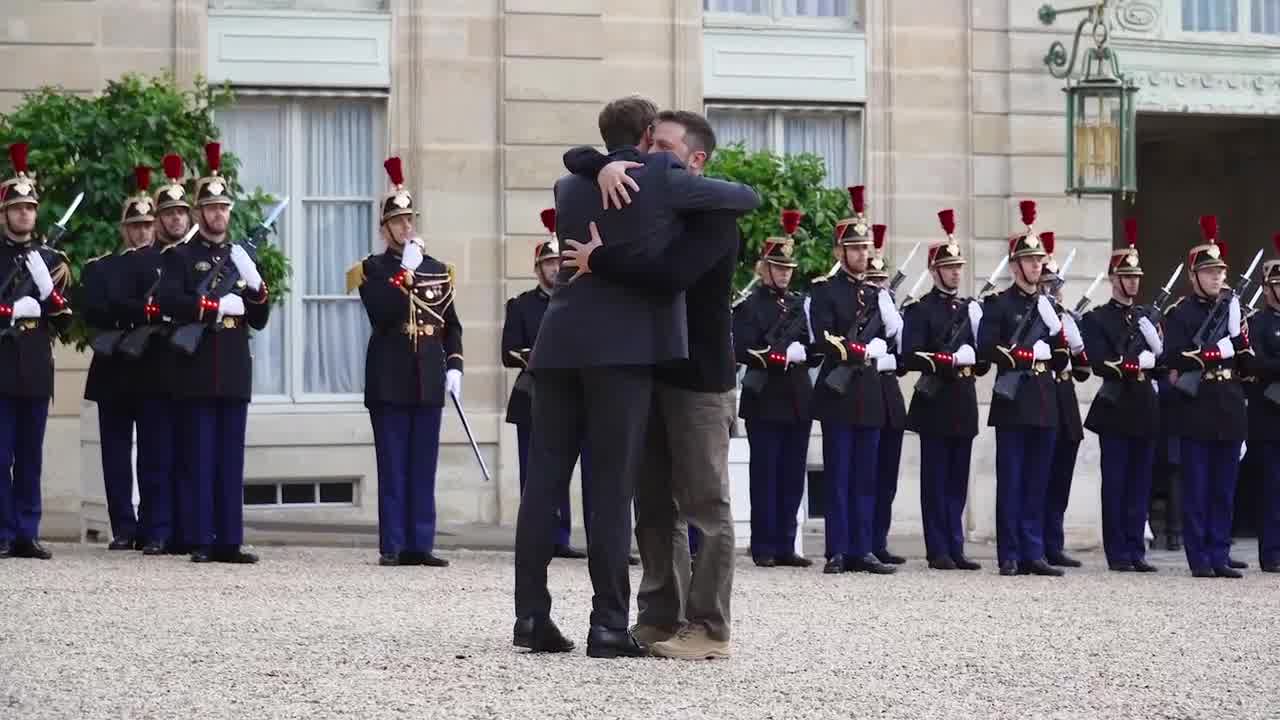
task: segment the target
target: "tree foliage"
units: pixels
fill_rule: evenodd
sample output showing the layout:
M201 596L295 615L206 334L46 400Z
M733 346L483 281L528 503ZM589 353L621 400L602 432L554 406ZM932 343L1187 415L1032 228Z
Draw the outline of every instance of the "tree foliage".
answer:
M184 158L189 179L206 174L203 145L220 137L213 113L235 102L230 87L215 87L198 80L190 91L179 88L171 76L146 77L130 74L109 83L102 93L91 98L48 87L27 94L16 110L0 116L0 145L26 141L30 146L29 162L41 195L38 229L47 228L63 214L77 193L84 192L84 201L71 220L60 248L70 256L74 278L88 259L120 249L122 241L119 221L124 200L137 191L132 168L142 164L153 168L153 190L165 180L160 169L162 156L172 152ZM237 179L241 163L233 152L223 152L221 171L237 199L233 208L230 236L244 238L276 200L258 187L248 193ZM286 256L275 246L259 247L258 265L276 303L281 301L289 291L290 264ZM84 346L83 332L74 332L66 340Z

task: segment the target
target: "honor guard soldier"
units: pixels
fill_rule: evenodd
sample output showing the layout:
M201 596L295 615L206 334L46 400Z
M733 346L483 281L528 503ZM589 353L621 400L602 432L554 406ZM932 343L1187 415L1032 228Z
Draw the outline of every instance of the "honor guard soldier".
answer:
M1188 255L1187 266L1193 294L1179 299L1167 312L1164 363L1177 374L1169 407L1174 434L1181 438L1183 542L1190 569L1195 577L1242 578L1242 574L1230 566L1229 556L1234 498L1242 442L1247 438L1245 395L1237 371L1237 356L1251 352L1238 299L1226 284L1227 268L1225 246L1218 241L1216 216L1201 216L1200 223L1204 242L1193 247Z
M1109 265L1111 300L1085 314L1081 326L1093 373L1102 379L1102 387L1097 393L1086 418L1085 427L1098 435L1101 452L1101 482L1103 541L1108 567L1115 571L1156 572L1156 568L1145 561L1145 528L1151 492L1152 472L1160 426L1160 403L1152 374L1158 357L1164 352L1159 328L1160 318L1153 308L1136 304L1143 274L1137 244L1137 221L1131 218L1125 220L1126 247L1113 251Z
M532 416L531 409L532 376L528 373L528 361L560 267L559 247L555 235L555 208L547 208L539 216L551 237L536 244L534 252L534 268L538 286L507 301L502 336L502 366L520 370L511 392L507 407L506 422L516 425L519 457L519 485L523 494L527 469ZM567 485L557 505L559 524L554 554L556 558L585 559L587 555L571 546L571 507ZM582 491L584 529L589 539L589 480L583 478ZM585 449L581 454L581 472L585 475L588 471Z
M1037 211L1033 201L1021 201L1020 212L1027 230L1010 238L1008 256L1014 285L984 299L978 341L978 358L994 365L998 372L987 424L996 428L997 530L999 571L1002 576L1025 574L1060 576L1063 572L1045 562L1043 530L1045 498L1059 417L1054 375L1055 349L1065 349L1059 312L1051 298L1039 292L1039 282L1047 254L1033 226ZM1056 353L1064 361L1066 353Z
M140 443L144 436L140 423L139 382L145 378L129 376L132 368L118 348L129 321L121 311L131 254L152 244L155 218L153 204L149 193L150 167L135 167L137 192L125 199L120 222L122 246L118 253L111 253L89 260L83 268L76 302L88 327L96 333L91 345L94 351L87 376L84 399L97 404L101 457L105 495L112 536L108 550L144 549L147 537L145 523L140 523L152 510L141 470L142 454L138 457L139 513L135 515L132 497L135 474L133 446L135 423Z
M1249 359L1250 376L1248 384L1249 444L1251 451L1261 453L1263 470L1260 514L1258 528L1259 553L1262 570L1269 573L1280 573L1280 258L1264 262L1262 273L1264 307L1251 315L1248 324L1254 357ZM1280 233L1273 240L1276 250L1280 253Z
M44 434L54 386L52 347L55 334L65 331L71 322L71 310L65 298L69 277L67 257L43 242L35 233L39 196L34 177L28 174L26 143L16 143L9 148L15 176L0 185L0 207L6 224L0 246L0 369L0 485L0 557L48 559L53 555L37 541L41 513L41 481Z
M387 250L367 257L348 272L348 287L357 287L373 328L366 359L365 405L369 410L374 433L378 468L380 564L386 566L407 565L448 566L448 562L433 554L436 513L434 497L442 413L447 394L461 400L463 363L462 328L456 312L453 269L424 253L423 241L414 232L415 209L412 196L405 186L400 158L394 156L383 163L393 187L382 200L381 233Z
M904 341L901 355L907 369L921 373L910 402L906 427L920 437L920 489L922 516L929 568L940 570L981 570L981 566L965 556L963 517L968 492L972 443L978 432L978 416L975 376L985 374L990 364L977 361L976 346L982 311L979 301L960 297L959 290L965 259L955 237L955 212L948 208L937 213L947 240L932 244L928 250L928 264L934 284L932 291L904 306Z
M170 317L177 326L172 337L178 350L173 379L174 394L182 406L181 434L189 491L184 498L183 522L193 562L256 563L256 555L243 551L243 496L246 420L252 392L252 357L250 349L250 328L261 331L269 320L269 290L248 251L228 237L233 190L220 172L221 152L219 143L208 143L205 148L209 174L197 181L195 190L196 220L200 229L191 240L166 248L155 312ZM192 343L183 345L189 327Z
M876 369L880 377L885 407L885 425L881 431L878 446L876 496L872 535L872 552L881 563L895 565L904 564L906 559L888 551L887 543L892 517L892 504L896 495L906 417L906 407L898 378L906 369L899 367L896 351L900 351L902 319L892 302L881 310L887 327L896 327L900 332L893 333L888 354L876 360ZM867 282L888 292L890 281L888 266L883 256L884 250L886 225L877 224L872 226L874 253L868 263Z
M797 210L782 211L783 236L767 238L756 271L760 284L733 309L733 333L736 361L745 367L738 416L745 421L750 453L751 554L756 565L763 567L785 566L808 567L813 563L795 552L799 510L805 487L807 456L811 427L810 405L813 388L808 369L806 346L810 339L804 296L788 290L796 267L793 236L804 214Z
M835 251L840 267L831 278L814 286L810 309L814 342L808 353L824 356L813 398L814 416L822 423L824 471L826 487L826 574L861 571L890 575L896 568L882 563L871 553L876 494L878 441L885 422L883 391L875 363L890 352L882 310L894 304L888 292L865 281L873 243L865 212L863 185L850 188L853 216L837 223L835 230Z
M1065 553L1064 517L1069 501L1071 486L1080 444L1085 437L1074 383L1086 381L1090 375L1083 337L1074 316L1064 311L1061 316L1064 346L1055 349L1056 367L1054 374L1059 420L1049 478L1045 496L1044 549L1045 558L1050 565L1060 567L1080 567L1081 563ZM1056 242L1054 232L1040 232L1041 242L1048 254L1040 280L1041 292L1052 297L1061 308L1064 278L1054 257Z

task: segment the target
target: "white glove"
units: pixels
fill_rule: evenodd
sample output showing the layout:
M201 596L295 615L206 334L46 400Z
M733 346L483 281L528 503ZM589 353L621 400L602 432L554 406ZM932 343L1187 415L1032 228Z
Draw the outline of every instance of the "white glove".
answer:
M968 311L973 339L977 338L981 321L983 314L981 304L978 300L971 300L968 305Z
M892 354L887 354L876 359L876 369L880 372L885 372L896 371L897 367L896 360L896 356Z
M786 357L787 364L804 364L807 360L807 353L805 347L798 342L792 342L786 349L785 353Z
M1234 358L1235 350L1231 338L1224 338L1218 341L1217 346L1223 360Z
M1138 321L1138 327L1152 353L1157 356L1163 353L1163 346L1162 341L1156 328L1148 318L1144 317L1140 317Z
M229 316L243 316L245 312L245 308L243 300L240 296L233 294L228 294L219 299L219 303L217 317L219 321L224 317Z
M38 251L31 251L26 254L26 265L39 293L39 299L42 301L48 298L55 288L49 270L42 257Z
M1141 370L1154 369L1156 357L1154 353L1148 350L1144 350L1139 353L1138 358L1138 365Z
M1037 340L1033 346L1033 359L1042 361L1051 359L1052 353L1050 346L1044 340Z
M1084 348L1084 344L1082 336L1078 326L1072 316L1068 314L1062 314L1061 319L1066 336L1068 346L1072 355L1078 355Z
M415 272L424 259L423 251L419 244L412 239L404 245L401 264L403 268L411 272Z
M1229 304L1228 321L1228 332L1230 337L1238 337L1241 333L1242 329L1241 322L1241 310L1238 296L1233 296Z
M903 326L903 320L888 290L883 288L879 290L877 299L879 312L885 327L885 334L889 337L896 337L900 332Z
M811 344L815 339L812 328L811 315L811 296L807 295L804 298L803 308L805 315L809 341Z
M42 311L39 302L29 296L24 296L16 301L13 305L12 312L12 318L14 321L25 318L37 318L42 315Z
M1044 324L1050 335L1055 335L1061 332L1062 324L1058 315L1048 297L1044 295L1040 295L1037 301L1037 309Z
M452 395L457 398L461 403L462 389L462 371L455 369L448 369L445 374L445 388L446 394Z
M255 292L259 291L262 285L262 278L254 262L240 245L233 245L230 254L230 258L246 285Z
M875 338L866 344L866 356L868 359L875 360L883 356L887 353L887 344L882 338Z
M973 366L976 362L976 356L974 348L968 344L963 344L953 354L953 361L956 366Z
M1247 441L1242 441L1241 445L1240 454L1240 459L1243 460L1248 451L1247 445Z

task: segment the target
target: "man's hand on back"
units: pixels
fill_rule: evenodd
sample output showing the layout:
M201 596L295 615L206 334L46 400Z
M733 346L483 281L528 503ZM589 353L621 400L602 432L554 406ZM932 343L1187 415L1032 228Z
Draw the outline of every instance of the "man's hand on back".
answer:
M582 276L591 273L590 262L590 255L603 244L597 227L594 222L589 222L591 241L585 244L569 239L564 240L566 247L561 249L561 263L563 267L571 268L576 270L575 274L570 278L569 282L573 282Z
M643 167L642 163L627 161L613 161L606 165L597 176L597 181L600 188L603 206L606 210L610 209L611 203L615 208L620 209L631 203L631 197L627 190L628 186L634 192L638 192L640 188L637 182L626 173L627 169Z

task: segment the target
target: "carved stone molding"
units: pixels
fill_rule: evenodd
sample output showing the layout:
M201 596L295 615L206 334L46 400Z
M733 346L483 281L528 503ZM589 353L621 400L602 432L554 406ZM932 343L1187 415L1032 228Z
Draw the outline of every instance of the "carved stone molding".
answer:
M1121 0L1114 6L1112 19L1116 26L1122 33L1143 34L1154 34L1158 32L1161 26L1161 2L1157 0Z
M1209 73L1186 71L1137 70L1127 73L1139 89L1137 100L1140 109L1168 112L1200 112L1220 114L1257 114L1280 115L1280 74L1246 73Z

